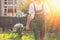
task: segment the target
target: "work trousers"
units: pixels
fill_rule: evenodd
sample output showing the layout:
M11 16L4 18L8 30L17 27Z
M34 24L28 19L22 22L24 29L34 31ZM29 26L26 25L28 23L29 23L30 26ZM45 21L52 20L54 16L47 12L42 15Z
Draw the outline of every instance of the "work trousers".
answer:
M32 26L32 29L34 33L35 40L43 40L43 39L45 32L45 20L43 19L45 19L43 14L36 14L34 18L31 22Z

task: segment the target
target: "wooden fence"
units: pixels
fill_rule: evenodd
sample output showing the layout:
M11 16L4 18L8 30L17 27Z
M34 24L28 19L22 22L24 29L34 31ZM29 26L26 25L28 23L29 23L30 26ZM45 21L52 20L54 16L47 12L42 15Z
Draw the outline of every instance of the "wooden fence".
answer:
M16 23L20 23L24 24L25 27L26 23L26 17L12 17L4 16L0 16L0 27L3 28L3 31L9 29L13 28L13 27Z

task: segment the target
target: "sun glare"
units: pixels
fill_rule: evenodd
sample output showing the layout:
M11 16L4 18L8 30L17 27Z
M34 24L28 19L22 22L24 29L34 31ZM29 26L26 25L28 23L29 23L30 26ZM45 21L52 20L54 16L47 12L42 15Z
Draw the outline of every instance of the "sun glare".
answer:
M59 13L60 15L60 0L48 0L49 7L53 10L50 11L57 13Z
M52 0L52 3L53 7L58 8L60 8L60 0Z
M49 26L50 24L50 28L51 26L54 27L50 29L52 29L56 30L54 29L59 28L60 30L60 0L49 0L47 1L49 6L49 7L51 11L51 15L49 23L50 22Z

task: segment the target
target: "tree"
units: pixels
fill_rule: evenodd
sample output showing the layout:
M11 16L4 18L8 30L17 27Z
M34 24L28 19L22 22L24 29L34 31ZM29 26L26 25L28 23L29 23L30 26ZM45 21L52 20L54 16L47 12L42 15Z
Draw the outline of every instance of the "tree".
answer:
M25 1L21 1L19 5L19 7L20 5L19 10L25 13L28 13L29 5L32 1L31 0L27 0Z

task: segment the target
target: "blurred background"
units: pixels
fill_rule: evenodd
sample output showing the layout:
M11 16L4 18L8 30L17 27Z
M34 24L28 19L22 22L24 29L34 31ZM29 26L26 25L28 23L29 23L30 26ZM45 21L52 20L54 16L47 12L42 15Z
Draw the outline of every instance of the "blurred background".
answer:
M14 25L15 24L19 22L24 24L25 27L26 23L27 19L26 21L28 14L29 4L34 0L0 0L0 33L7 32L11 32L8 30L12 30L12 29ZM47 3L50 10L50 17L49 16L46 17L49 17L49 18L48 22L47 20L45 20L46 24L45 22L46 26L45 27L47 35L48 34L53 34L51 33L56 34L60 34L60 0L42 0L42 2L46 2ZM48 11L48 10L47 9L47 11ZM31 25L30 24L30 26L31 26ZM31 28L30 27L30 29L31 29Z

